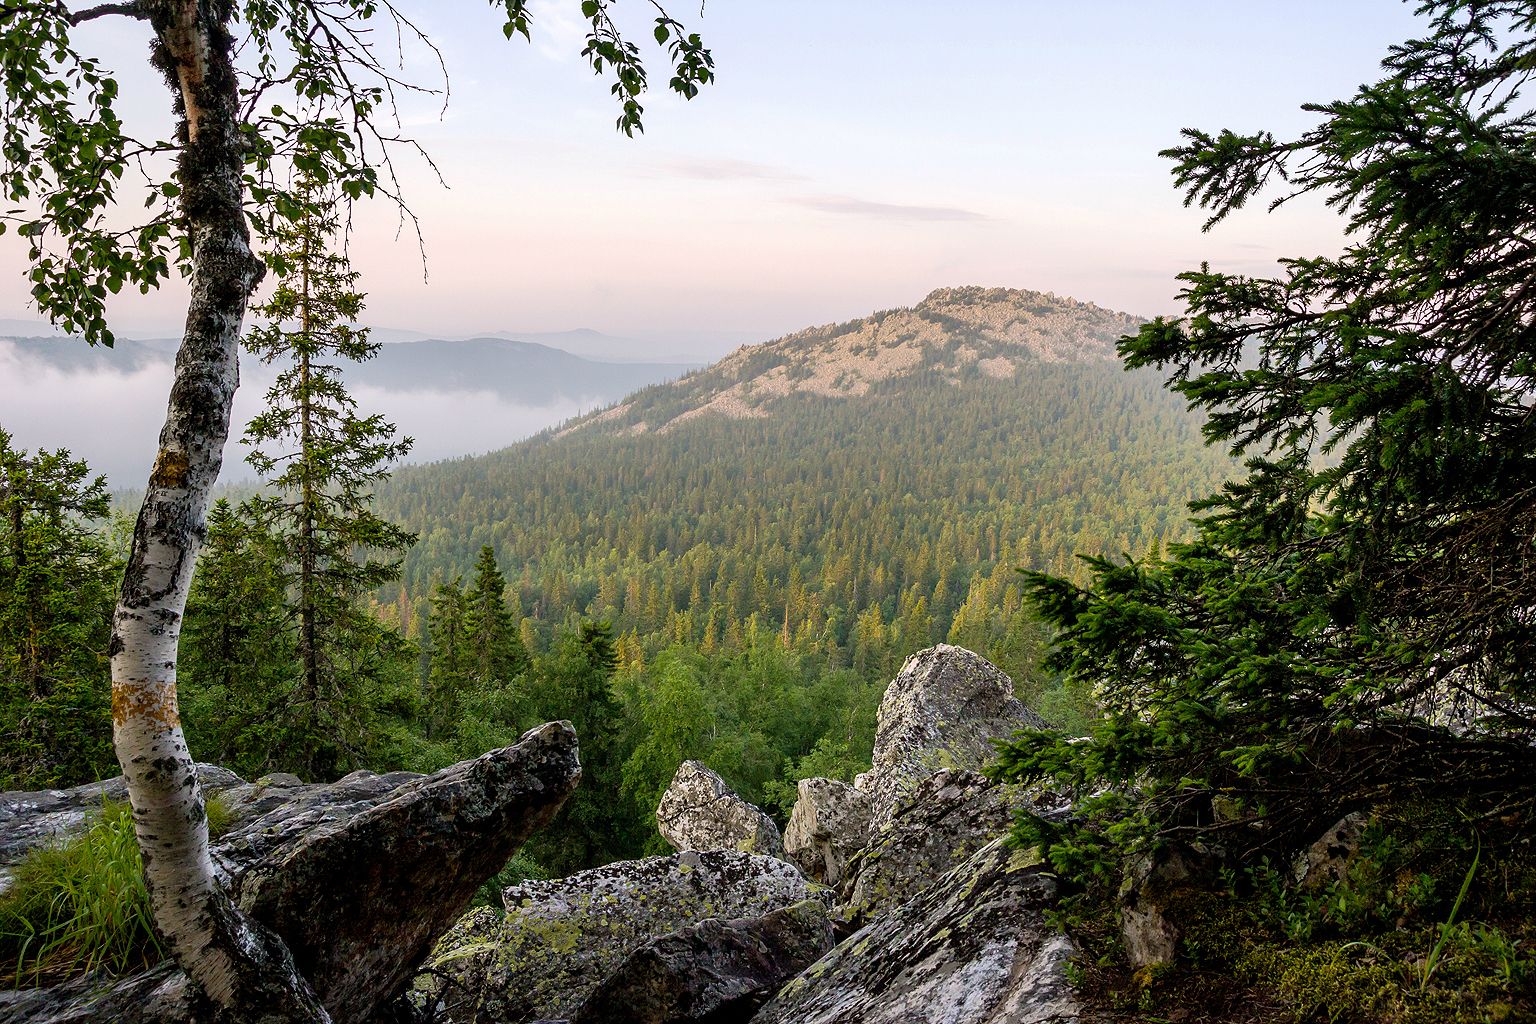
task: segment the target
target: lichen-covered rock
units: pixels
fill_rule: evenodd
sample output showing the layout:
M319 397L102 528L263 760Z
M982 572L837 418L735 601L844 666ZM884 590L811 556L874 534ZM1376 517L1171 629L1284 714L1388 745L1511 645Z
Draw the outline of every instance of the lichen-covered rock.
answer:
M957 646L942 644L914 654L886 689L880 706L871 769L857 778L854 785L869 796L871 804L871 835L879 832L890 820L898 804L926 778L945 768L978 770L995 757L994 740L1007 738L1022 727L1045 727L1046 723L1014 696L1013 683L1007 675L980 656Z
M780 857L784 854L780 831L770 817L754 805L740 798L719 775L700 762L690 759L682 763L660 801L656 814L659 832L678 851L734 850Z
M567 1016L630 954L652 940L710 918L756 918L812 897L811 885L792 865L778 859L735 851L687 851L676 855L615 863L554 880L525 882L504 890L505 915L483 910L464 919L439 944L431 963L451 980L425 989L439 1008L439 1019L478 1024L512 1024Z
M281 937L337 1024L370 1022L403 993L432 946L465 909L479 886L501 868L524 840L553 816L580 776L575 735L568 723L553 723L527 733L517 744L423 777L358 776L331 787L308 788L296 805L277 807L232 832L214 849L215 860L239 906ZM183 974L169 965L103 986L87 980L55 991L33 990L0 1002L0 1019L51 1024L70 1022L189 1022L209 1019L208 1007L198 1005Z
M1003 787L970 770L944 770L919 783L909 798L901 802L890 823L874 837L855 862L854 875L845 913L851 920L861 920L891 910L935 882L1006 831L1022 795L1016 787Z
M231 788L216 796L226 818L225 836L231 837L249 823L272 814L285 820L302 818L312 826L325 821L343 820L392 796L401 786L425 777L417 773L395 772L383 775L354 773L335 783L301 783L292 776L265 776L256 782ZM252 860L252 850L223 857L225 864L244 863Z
M709 1024L727 1019L743 1021L787 981L827 953L833 946L833 929L824 904L813 898L753 919L722 920L714 917L652 940L630 954L571 1014L571 1024Z
M1065 976L1073 945L1046 922L1046 911L1056 902L1057 884L1029 855L1012 851L998 839L915 898L844 940L830 953L790 982L752 1019L752 1024L1076 1024L1083 1012Z
M865 846L868 838L870 813L869 797L845 782L821 778L809 778L798 782L798 797L783 835L786 854L814 881L832 887L840 885L846 877L850 859Z

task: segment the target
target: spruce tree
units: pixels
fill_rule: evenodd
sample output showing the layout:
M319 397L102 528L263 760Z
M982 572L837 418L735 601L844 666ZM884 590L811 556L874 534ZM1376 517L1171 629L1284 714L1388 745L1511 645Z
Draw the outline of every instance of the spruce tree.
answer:
M538 719L567 719L575 728L581 748L582 780L553 822L529 841L530 854L541 864L559 875L613 861L632 849L632 822L625 821L621 773L624 754L620 741L620 708L611 687L617 660L611 627L605 622L587 621L561 635L535 670L533 701Z
M343 380L340 360L369 360L379 348L355 322L364 303L345 255L333 248L337 224L318 182L304 181L300 190L307 199L300 218L277 229L268 261L283 273L271 297L254 311L267 322L249 333L245 347L265 362L285 364L266 396L266 407L246 428L247 460L264 477L268 493L247 503L248 513L278 543L297 627L298 677L287 712L293 726L285 759L299 772L313 778L329 777L356 763L374 728L375 706L404 671L405 642L360 604L364 596L399 576L399 557L415 538L371 510L371 488L410 447L380 415L360 416Z
M289 710L301 675L281 547L273 536L238 513L225 498L212 505L207 522L208 531L189 596L178 673L187 734L204 759L219 763L250 779L290 767L286 752L295 721Z
M1097 692L1108 714L1083 744L1035 733L1007 751L1001 773L1015 780L1046 775L1093 786L1100 794L1080 808L1102 831L1029 823L1026 837L1048 839L1076 873L1102 866L1101 854L1219 831L1224 849L1253 857L1306 843L1345 812L1390 800L1456 799L1459 813L1479 828L1527 824L1536 809L1536 558L1536 257L1535 118L1521 93L1536 59L1536 15L1527 2L1442 0L1423 5L1430 31L1391 50L1380 79L1346 100L1308 107L1319 123L1295 139L1185 130L1186 145L1167 151L1188 201L1211 210L1211 228L1273 184L1283 189L1275 205L1307 194L1345 214L1352 241L1339 256L1283 260L1276 275L1251 277L1201 269L1182 275L1187 317L1154 320L1120 344L1128 365L1164 367L1172 387L1208 413L1207 438L1248 456L1246 476L1197 505L1196 540L1130 563L1095 559L1090 587L1036 573L1029 578L1037 603L1062 631L1053 666Z
M468 670L476 686L482 689L506 689L528 669L529 660L518 631L518 624L505 601L506 580L497 564L494 549L488 545L482 547L475 569L474 580L466 596L465 627L470 664Z
M455 730L470 669L470 650L466 633L467 601L460 578L435 584L431 597L427 629L429 658L425 694L425 730L428 740L442 740Z

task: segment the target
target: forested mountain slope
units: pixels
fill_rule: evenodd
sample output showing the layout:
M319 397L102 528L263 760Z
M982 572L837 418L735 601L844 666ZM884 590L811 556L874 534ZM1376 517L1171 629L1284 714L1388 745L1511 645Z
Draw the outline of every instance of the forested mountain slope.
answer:
M1188 499L1208 492L1229 469L1225 456L1202 447L1198 423L1152 374L1126 374L1114 357L1114 340L1138 323L1132 316L1033 291L940 289L920 304L742 349L719 363L499 453L401 470L378 493L382 513L421 533L393 600L408 631L418 632L433 578L466 574L482 544L494 545L521 603L525 637L536 647L573 616L607 618L620 636L621 657L632 661L676 642L711 652L741 648L755 628L817 658L884 680L909 652L947 638L968 644L1023 675L1037 639L1018 598L1017 566L1073 572L1075 553L1138 552L1182 534Z

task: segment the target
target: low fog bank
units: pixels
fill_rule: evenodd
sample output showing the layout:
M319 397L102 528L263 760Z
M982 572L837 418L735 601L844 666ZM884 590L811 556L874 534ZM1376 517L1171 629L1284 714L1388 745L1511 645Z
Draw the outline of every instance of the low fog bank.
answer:
M112 488L142 488L153 462L171 377L170 362L154 360L129 368L59 369L22 356L11 342L0 340L0 426L13 435L13 444L27 450L66 448L106 476ZM429 461L499 449L606 402L602 397L557 397L538 405L515 402L491 390L400 391L355 385L352 390L360 414L381 413L398 427L398 434L416 439L407 462ZM244 425L261 407L274 370L248 358L242 361L242 385L237 393L222 480L233 483L253 478L238 439Z

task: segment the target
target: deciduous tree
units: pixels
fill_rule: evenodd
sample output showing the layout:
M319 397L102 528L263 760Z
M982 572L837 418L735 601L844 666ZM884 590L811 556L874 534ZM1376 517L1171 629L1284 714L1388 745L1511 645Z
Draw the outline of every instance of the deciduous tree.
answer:
M126 775L155 916L174 956L217 1008L253 1020L325 1020L327 1014L279 942L244 916L222 891L210 859L203 801L179 722L174 672L181 622L211 489L218 476L238 374L237 353L247 302L265 272L249 241L252 220L263 232L305 213L304 199L285 186L284 165L301 150L310 173L353 199L380 194L398 198L389 150L398 142L380 115L402 82L376 48L371 23L382 17L429 43L393 5L364 0L133 0L75 8L60 0L8 0L0 6L0 66L4 67L0 159L5 198L19 206L2 220L16 226L30 258L34 300L51 321L93 343L111 343L105 300L125 285L155 288L177 261L188 278L190 300L163 430L123 575L111 642L115 747ZM105 16L134 19L146 25L153 62L170 88L176 127L164 140L131 139L115 111L118 87L101 60L79 48L75 28ZM584 52L596 71L612 75L626 133L640 128L646 73L637 48L622 38L611 17L615 0L581 0L590 31ZM711 57L698 39L661 11L654 30L675 65L670 87L688 97L712 77ZM125 228L114 214L124 175L135 165L149 169L151 215ZM530 32L528 0L495 0L507 37ZM155 178L157 154L174 158L174 172ZM323 108L326 116L300 115L298 98Z

